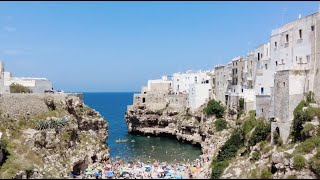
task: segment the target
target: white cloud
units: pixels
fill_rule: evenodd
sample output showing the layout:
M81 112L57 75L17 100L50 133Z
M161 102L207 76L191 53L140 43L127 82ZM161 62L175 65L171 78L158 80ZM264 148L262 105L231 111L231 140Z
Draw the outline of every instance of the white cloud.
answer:
M4 25L3 30L7 32L12 32L16 31L16 28L12 26L5 26Z

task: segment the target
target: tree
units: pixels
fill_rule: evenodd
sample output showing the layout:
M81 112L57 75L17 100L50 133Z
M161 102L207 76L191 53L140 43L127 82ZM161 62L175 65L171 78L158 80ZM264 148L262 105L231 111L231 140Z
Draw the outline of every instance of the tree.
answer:
M32 93L32 90L29 88L17 83L13 83L9 86L10 90L10 93Z
M217 118L222 118L224 114L225 109L224 108L221 104L221 102L220 101L210 100L208 103L207 107L204 110L204 112L208 115L216 115Z

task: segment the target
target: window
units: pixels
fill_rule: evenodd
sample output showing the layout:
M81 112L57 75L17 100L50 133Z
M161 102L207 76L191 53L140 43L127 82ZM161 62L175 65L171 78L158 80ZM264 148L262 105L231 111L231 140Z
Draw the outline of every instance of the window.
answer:
M285 87L285 82L283 82L283 86Z
M263 108L261 109L262 111L263 114Z
M265 88L261 87L261 94L264 94L264 89Z
M258 53L258 62L260 59L260 53Z
M310 60L310 55L308 55L306 56L307 62L308 64Z
M263 55L261 52L261 57L262 59Z
M241 90L243 94L243 89L241 89Z
M296 63L297 61L297 55L296 57Z
M302 29L299 29L299 38L302 39Z
M311 26L311 31L314 31L314 25Z
M179 90L179 85L177 85L177 90Z
M275 42L275 48L277 48L277 42Z
M278 63L276 60L276 65L277 67Z
M284 60L282 59L281 58L282 64L283 65L284 64Z
M195 75L194 80L195 78L195 83L197 83L197 77Z
M267 69L267 64L265 64L265 69Z
M302 57L299 57L299 62L301 65L302 61Z
M289 41L289 34L286 34L286 43L290 42Z

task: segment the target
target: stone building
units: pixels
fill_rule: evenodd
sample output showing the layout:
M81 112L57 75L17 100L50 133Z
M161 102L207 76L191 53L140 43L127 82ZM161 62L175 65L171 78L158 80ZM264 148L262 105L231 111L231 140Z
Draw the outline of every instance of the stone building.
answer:
M204 82L207 83L209 82L210 77L209 75L210 71L203 71L193 72L190 70L189 70L184 73L174 73L172 77L172 85L173 93L176 94L186 94L189 92L189 88L190 84L200 84Z
M212 76L214 73L214 71L210 72L212 73L208 73L208 76L206 76L205 80L204 80L200 83L194 83L189 85L189 93L188 91L189 96L189 100L188 107L192 110L194 110L198 108L206 102L210 100L212 98L213 94L212 95L213 84L213 80Z
M22 85L31 89L33 93L43 93L47 90L52 90L52 82L49 80L45 78L33 78L17 77L13 77L11 73L12 72L5 72L4 63L2 62L0 62L0 92L1 94L6 93L10 93L10 85L14 83Z
M174 73L171 81L161 79L167 83L162 83L158 80L153 80L148 82L148 87L143 87L141 95L135 95L135 98L143 98L135 101L145 103L151 98L153 102L162 103L162 106L169 105L167 106L195 109L203 104L208 100L212 98L222 102L222 104L228 108L239 108L239 98L244 98L245 111L256 110L256 116L265 118L271 120L271 132L278 131L285 144L289 136L293 118L293 110L310 90L315 93L315 100L319 105L320 99L320 60L319 56L320 52L320 18L319 12L315 13L288 23L276 29L272 30L269 42L267 42L257 47L245 56L240 56L235 58L231 61L224 65L215 66L214 70L210 73L201 71L197 72L188 71L184 73Z
M259 117L263 117L270 118L270 115L272 112L270 108L271 106L271 97L274 84L274 77L275 71L274 66L271 66L271 60L270 43L268 42L257 47L254 52L257 64L256 68L255 79L255 84L256 106L256 116Z
M215 83L214 88L215 96L216 100L221 101L222 104L226 106L228 103L228 93L229 89L231 91L231 75L232 65L233 64L229 63L226 65L219 65L215 66L214 73L215 71Z
M271 101L271 107L273 110L273 121L271 127L272 132L277 130L285 143L288 138L293 118L293 111L294 109L304 97L307 92L312 91L316 92L319 90L314 88L314 79L317 67L316 66L319 60L316 56L316 51L318 51L316 35L320 31L316 31L317 23L319 17L319 13L315 13L284 25L272 31L270 42L271 46L271 66L275 66L275 71L273 97Z

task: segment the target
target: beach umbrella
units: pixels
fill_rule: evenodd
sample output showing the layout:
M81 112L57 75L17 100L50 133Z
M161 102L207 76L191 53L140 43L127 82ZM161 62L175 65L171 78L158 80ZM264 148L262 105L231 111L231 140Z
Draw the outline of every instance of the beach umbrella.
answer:
M124 176L129 176L130 175L127 171L123 171L125 172L122 172L121 176L126 177Z
M124 171L125 170L122 169L118 170L118 172L123 173Z
M152 168L150 167L146 167L146 171L151 171Z
M176 174L175 178L179 179L183 179L182 175L180 174Z
M153 179L158 179L158 177L157 173L153 173L152 176Z
M99 166L95 168L98 169L103 170L103 167L102 166Z
M183 166L178 166L178 168L177 166L178 170L181 170L179 171L183 170Z
M133 172L135 174L139 174L140 171L138 169L134 169Z
M86 168L86 171L92 171L92 169L93 168L90 167Z
M174 173L176 171L173 170L169 170L169 173Z
M95 171L94 176L99 177L103 176L102 175L101 173L97 172L96 173Z
M191 167L190 169L192 173L194 173L198 172L198 168L195 167Z
M107 177L113 177L114 175L112 171L107 171L106 174Z
M165 171L162 169L157 169L157 172L161 173Z

